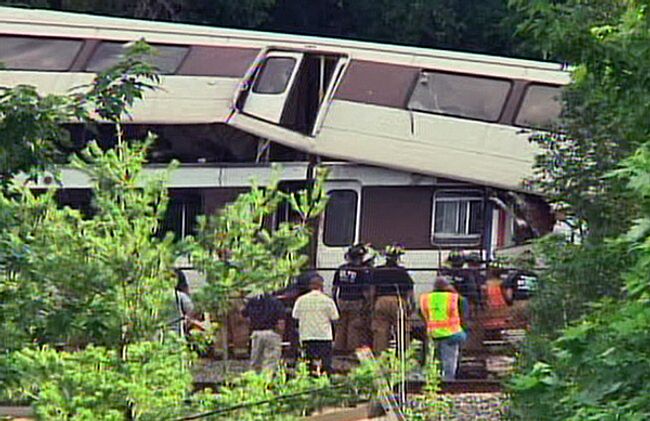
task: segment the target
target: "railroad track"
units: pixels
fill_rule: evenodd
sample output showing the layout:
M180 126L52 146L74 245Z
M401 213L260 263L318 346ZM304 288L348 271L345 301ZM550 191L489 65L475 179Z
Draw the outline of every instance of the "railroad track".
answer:
M501 382L497 380L473 379L469 379L465 380L461 379L456 381L444 382L441 385L441 393L446 394L478 393L499 393L503 391Z
M501 393L503 389L501 382L497 380L475 379L461 379L447 382L442 382L440 386L440 394L453 395L458 394ZM407 394L419 394L425 384L423 381L415 380L409 380L407 383Z

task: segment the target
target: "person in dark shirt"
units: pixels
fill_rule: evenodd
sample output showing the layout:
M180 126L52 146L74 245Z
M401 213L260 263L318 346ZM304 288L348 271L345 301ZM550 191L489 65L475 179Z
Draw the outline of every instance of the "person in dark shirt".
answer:
M399 265L399 260L404 250L398 246L388 246L385 251L386 263L372 270L371 295L374 303L371 327L373 335L373 350L377 356L388 348L392 328L396 328L400 311L404 312L406 318L409 313L409 304L413 299L413 281L405 268ZM408 344L408 327L406 325L404 341Z
M471 290L476 295L467 297L472 304L472 310L474 315L476 315L479 309L484 309L485 305L484 292L486 288L486 278L481 267L482 261L480 254L473 252L467 256L466 260L468 265L467 275Z
M537 287L538 281L538 277L534 272L527 270L515 270L510 272L503 284L503 289L505 300L511 306L515 300L529 300Z
M369 287L370 269L364 262L364 257L367 253L366 247L362 244L357 244L349 248L345 256L347 262L338 268L334 275L333 286L333 297L337 304L340 316L339 322L336 327L334 348L335 352L342 353L352 352L360 346L369 344L368 326L369 316L366 305L367 289Z
M479 254L473 253L467 256L457 251L452 251L449 255L447 259L448 268L441 270L440 275L448 278L455 289L459 294L468 300L470 308L470 313L471 317L476 317L480 306L481 297L480 284L480 273L475 262L479 265L481 260ZM466 261L471 268L464 268Z
M277 367L281 357L282 337L276 330L280 328L279 323L284 317L285 313L284 305L276 298L267 294L252 297L247 303L242 313L244 317L248 317L250 321L251 337L251 368L258 372L264 369L273 370Z

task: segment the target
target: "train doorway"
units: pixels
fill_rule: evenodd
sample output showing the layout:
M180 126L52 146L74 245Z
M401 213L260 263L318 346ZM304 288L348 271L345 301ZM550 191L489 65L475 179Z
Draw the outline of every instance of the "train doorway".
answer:
M245 114L306 135L314 135L325 105L342 73L345 57L340 55L319 53L287 51L271 51L266 53L259 63L238 99L239 109Z

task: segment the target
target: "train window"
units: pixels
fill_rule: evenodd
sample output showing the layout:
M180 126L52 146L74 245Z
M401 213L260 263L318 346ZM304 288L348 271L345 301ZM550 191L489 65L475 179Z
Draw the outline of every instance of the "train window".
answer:
M0 36L0 66L7 69L24 70L66 71L72 64L84 41L79 40L30 37L4 36Z
M483 222L483 199L478 192L463 192L441 191L434 194L433 229L433 244L439 244L460 245L478 242L482 234Z
M67 206L71 208L80 211L84 219L89 219L96 213L92 205L92 191L88 189L67 188L58 190L56 194L56 199L59 206L63 207Z
M431 239L431 224L433 189L429 186L401 186L364 186L362 191L359 241L368 242L380 247L393 243L398 243L409 249L417 249L424 250L432 248Z
M496 121L500 116L511 87L511 82L507 80L449 73L433 72L421 72L408 104L408 109L488 121Z
M287 87L297 60L291 57L270 57L265 60L259 75L256 80L253 89L253 93L268 94L279 94L284 92Z
M562 106L561 95L562 97L562 88L558 86L554 86L533 84L528 87L515 122L516 125L541 129L549 129L559 117L561 112Z
M189 50L187 46L172 46L168 45L150 44L156 50L148 57L144 57L163 74L173 74L181 63ZM119 42L102 42L93 53L86 67L86 70L96 72L103 71L118 63L124 54L127 43Z
M352 190L336 190L328 192L329 200L325 212L323 241L325 245L334 247L347 246L353 244L355 240L357 212L357 193Z
M160 235L164 235L168 232L173 232L177 239L182 239L189 235L193 235L195 233L197 217L202 213L202 198L200 193L190 190L181 190L170 190L169 195L169 201L164 219L160 231Z

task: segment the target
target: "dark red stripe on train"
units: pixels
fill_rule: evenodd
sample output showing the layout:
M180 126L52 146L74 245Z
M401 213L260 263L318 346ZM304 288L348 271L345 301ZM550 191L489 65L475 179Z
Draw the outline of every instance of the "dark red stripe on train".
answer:
M344 77L335 95L335 99L345 100L370 104L399 108L405 108L414 83L420 71L420 68L376 62L353 60L350 64Z
M193 46L185 59L177 71L176 75L200 76L242 77L253 62L260 50L253 48L221 47L199 46Z

